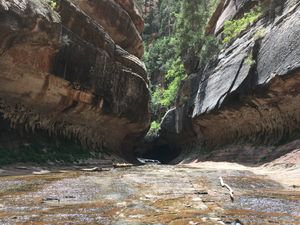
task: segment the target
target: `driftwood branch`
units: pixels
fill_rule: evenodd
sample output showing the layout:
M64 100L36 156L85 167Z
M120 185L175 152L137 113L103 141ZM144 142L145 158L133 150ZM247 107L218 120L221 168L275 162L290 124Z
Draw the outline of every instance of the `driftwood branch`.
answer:
M219 177L220 183L222 187L226 187L229 191L229 193L232 203L234 200L233 191L231 187L225 183L224 182L222 178L223 177Z

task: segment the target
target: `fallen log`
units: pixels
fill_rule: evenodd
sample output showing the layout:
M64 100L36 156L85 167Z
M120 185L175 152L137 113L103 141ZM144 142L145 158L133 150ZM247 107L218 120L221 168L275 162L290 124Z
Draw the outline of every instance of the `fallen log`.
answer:
M225 183L224 182L222 178L223 177L219 177L220 183L222 187L226 187L229 191L229 193L232 203L234 200L233 191L231 187Z
M108 171L111 169L109 168L104 168L95 167L91 168L86 168L80 169L81 171L88 172L97 172Z
M134 166L132 165L134 164L126 163L116 163L112 165L114 166L112 167L117 168L126 168Z

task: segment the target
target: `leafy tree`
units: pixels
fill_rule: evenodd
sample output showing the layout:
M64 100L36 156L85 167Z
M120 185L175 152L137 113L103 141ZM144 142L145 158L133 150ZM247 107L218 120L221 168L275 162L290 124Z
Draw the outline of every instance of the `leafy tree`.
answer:
M182 63L179 57L177 59L171 62L170 68L169 68L165 77L168 83L167 87L165 88L160 87L162 86L156 86L153 93L152 97L152 101L154 105L155 106L159 105L167 110L170 106L174 104L175 100L181 81L185 79L186 75L183 64Z
M219 0L160 0L157 6L153 11L149 13L145 19L146 24L146 28L143 34L146 44L146 50L144 58L149 74L153 74L159 72L164 74L164 82L151 86L152 94L152 110L154 113L154 119L160 122L162 115L174 104L181 83L187 75L184 66L184 61L186 56L197 57L198 61L202 65L206 63L218 49L218 42L212 37L205 36L204 32L210 13Z
M237 20L230 20L225 22L224 27L224 32L223 30L224 37L223 42L224 44L229 43L232 39L236 38L239 34L260 18L262 14L262 10L261 7L257 6L249 12L245 13L243 17Z
M54 11L58 6L58 0L47 0L47 2Z
M200 52L204 43L204 28L208 17L207 14L207 5L206 0L202 1L194 0L183 0L181 6L181 12L178 16L177 31L177 37L180 43L180 47L182 54L191 53L191 52L198 53Z
M148 134L153 135L157 135L160 129L160 123L156 121L153 121L151 124L150 129L148 133Z
M198 57L201 64L206 64L209 59L218 51L218 43L216 39L212 37L206 37L204 31L208 21L210 13L215 6L217 2L216 1L202 0L203 1L195 0L184 0L181 4L181 12L178 16L178 19L176 36L179 42L180 49L181 53L181 57L184 59L187 54L191 57Z

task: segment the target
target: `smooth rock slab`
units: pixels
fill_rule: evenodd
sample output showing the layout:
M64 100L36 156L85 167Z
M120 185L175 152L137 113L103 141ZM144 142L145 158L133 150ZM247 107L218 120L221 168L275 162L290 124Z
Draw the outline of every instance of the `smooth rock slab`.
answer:
M28 186L32 185L30 189L16 190L12 187L9 192L1 192L4 187L0 186L0 199L2 206L0 210L0 223L46 223L55 224L59 223L90 224L171 224L211 224L232 222L238 219L246 224L252 223L273 224L269 221L276 221L281 224L297 224L299 212L297 206L300 202L300 190L290 190L265 176L257 175L250 171L263 171L262 168L249 168L233 165L232 168L225 164L210 163L210 166L198 164L199 168L183 166L142 166L127 168L112 169L111 171L90 173L74 172L59 174L50 174L38 176L0 177L0 183L7 182L13 183L19 180ZM219 182L219 175L234 189L235 197L235 202L231 202L226 189L221 188ZM259 205L263 202L269 209L264 209ZM271 203L280 203L275 206Z

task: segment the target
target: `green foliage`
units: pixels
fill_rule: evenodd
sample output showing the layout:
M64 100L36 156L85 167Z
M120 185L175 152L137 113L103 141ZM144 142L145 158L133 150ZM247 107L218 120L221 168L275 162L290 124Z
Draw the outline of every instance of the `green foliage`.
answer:
M225 22L224 27L224 32L223 30L224 37L223 42L224 44L228 43L233 39L237 37L240 33L249 27L249 25L253 24L255 22L260 18L262 14L262 10L261 7L256 7L249 12L245 13L243 17L241 19L235 20L230 20Z
M153 41L153 38L168 36L172 35L175 29L176 25L176 16L179 12L181 3L177 0L159 0L158 3L157 7L154 7L149 14L146 15L145 20L145 30L143 33L143 37L146 42L151 41ZM147 4L147 0L145 2L145 4Z
M166 88L159 86L154 87L154 90L152 94L152 103L154 107L154 111L158 110L157 109L157 108L162 107L167 109L171 107L175 102L176 97L182 80L185 79L186 75L183 64L182 63L179 57L175 60L169 62L172 65L168 65L169 68L165 76L165 78L168 84Z
M220 44L218 40L213 36L206 36L205 38L205 42L201 50L200 59L200 63L203 65L209 62L213 57L214 56L219 52L220 48Z
M209 16L211 16L215 11L220 1L218 0L210 0L209 3Z
M182 80L185 79L186 75L183 64L182 63L179 57L176 60L172 61L172 63L165 77L169 84L167 88L165 89L163 93L163 97L160 102L160 103L163 107L170 108L171 105L174 104L180 85Z
M155 114L162 106L166 110L171 107L172 103L173 105L181 82L185 76L185 72L184 67L179 56L178 42L175 37L170 36L166 36L158 39L154 42L147 48L145 53L144 60L147 66L148 72L151 74L156 72L165 74L165 86L159 85L152 87L152 110Z
M204 28L208 19L208 6L206 0L202 1L194 0L186 0L181 2L181 13L177 15L177 19L176 34L177 38L179 41L179 45L182 55L194 53L194 54L199 55L205 42Z
M266 35L266 28L260 28L259 31L258 29L254 35L254 39L256 40L261 39Z
M253 59L252 54L251 54L249 55L248 56L245 60L245 63L250 66L251 66L257 62Z
M174 33L176 28L176 24L177 16L180 11L180 1L168 0L164 0L160 1L160 10L159 8L160 15L160 19L159 30L158 32L160 36L173 36L173 32Z
M158 133L160 129L160 123L159 123L155 121L154 120L151 124L150 129L148 133L148 134L153 135L159 134Z
M58 6L58 0L47 0L47 2L54 11Z
M144 59L149 74L156 76L164 75L163 81L151 87L152 93L152 110L154 113L154 119L159 121L164 113L166 111L174 105L181 83L185 79L186 75L183 63L183 59L187 56L196 57L200 59L200 64L203 65L208 62L211 58L219 49L219 42L213 37L209 37L205 36L204 32L209 16L213 11L219 0L185 0L181 1L177 0L160 0L157 7L145 18L146 28L143 34L146 44Z
M169 70L167 65L173 60L174 56L178 55L177 42L177 41L174 37L166 36L168 37L163 37L158 39L152 43L147 47L145 52L144 59L145 63L150 74L156 71L157 70L165 71Z
M155 86L154 86L151 91L151 111L157 116L158 113L161 107L161 99L163 98L164 88L163 88L159 85Z

